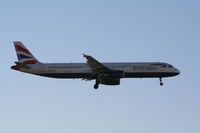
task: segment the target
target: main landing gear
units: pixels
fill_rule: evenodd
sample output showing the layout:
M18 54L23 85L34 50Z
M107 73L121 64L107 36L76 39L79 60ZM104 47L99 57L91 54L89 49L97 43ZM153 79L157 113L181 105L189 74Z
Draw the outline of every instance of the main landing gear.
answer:
M96 79L96 82L94 86L94 89L98 89L100 83L101 83L99 79Z
M159 78L160 82L160 86L163 86L162 78L161 77Z

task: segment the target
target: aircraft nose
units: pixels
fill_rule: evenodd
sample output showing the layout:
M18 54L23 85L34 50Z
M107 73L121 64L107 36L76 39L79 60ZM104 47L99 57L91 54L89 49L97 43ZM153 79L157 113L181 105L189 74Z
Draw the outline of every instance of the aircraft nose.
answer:
M180 70L176 69L177 76L178 75L180 74Z

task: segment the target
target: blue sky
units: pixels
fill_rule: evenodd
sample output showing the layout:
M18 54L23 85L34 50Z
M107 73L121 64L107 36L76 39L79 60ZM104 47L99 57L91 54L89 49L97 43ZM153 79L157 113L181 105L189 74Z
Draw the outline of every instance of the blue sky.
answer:
M136 1L132 0L105 0L97 1L87 0L83 1L79 0L68 1L38 0L30 1L20 0L16 1L8 0L0 0L0 29L1 43L0 48L1 52L0 56L1 62L0 113L0 132L5 133L42 133L46 132L51 133L64 133L68 132L73 133L112 133L110 132L120 133L124 132L129 133L137 132L138 133L175 133L179 132L184 133L200 133L200 96L199 84L200 66L199 60L200 38L200 1L196 0L140 0ZM87 82L79 80L65 80L45 78L18 72L11 70L10 67L17 59L12 41L22 41L31 52L42 62L85 62L86 60L82 57L82 53L91 55L102 62L129 61L129 62L148 61L161 61L171 63L181 71L181 75L175 77L163 79L165 85L160 88L158 79L122 79L121 85L112 87L103 85L97 90L92 89L94 82Z

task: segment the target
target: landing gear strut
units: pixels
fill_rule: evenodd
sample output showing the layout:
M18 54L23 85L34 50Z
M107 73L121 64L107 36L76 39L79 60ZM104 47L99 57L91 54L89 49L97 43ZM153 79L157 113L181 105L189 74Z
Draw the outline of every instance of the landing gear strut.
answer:
M163 86L162 78L161 77L159 78L160 82L160 86Z
M98 89L100 82L100 80L98 79L96 79L96 82L94 86L94 89Z

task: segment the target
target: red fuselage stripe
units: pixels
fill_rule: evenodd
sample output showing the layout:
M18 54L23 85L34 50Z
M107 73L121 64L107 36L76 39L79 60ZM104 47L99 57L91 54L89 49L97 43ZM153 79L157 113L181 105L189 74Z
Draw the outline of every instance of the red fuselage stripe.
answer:
M150 65L157 66L162 66L166 64L152 64Z

